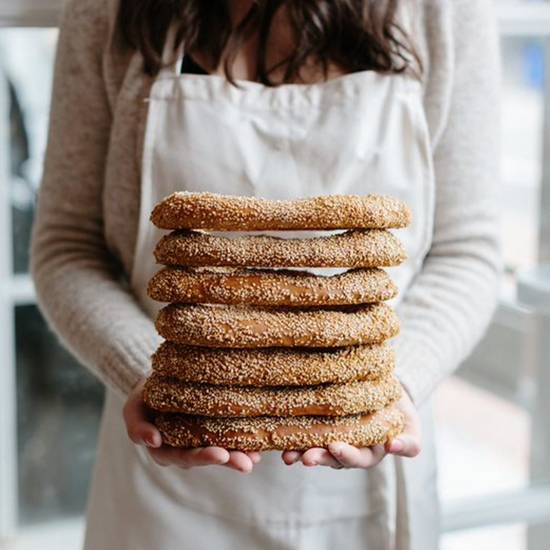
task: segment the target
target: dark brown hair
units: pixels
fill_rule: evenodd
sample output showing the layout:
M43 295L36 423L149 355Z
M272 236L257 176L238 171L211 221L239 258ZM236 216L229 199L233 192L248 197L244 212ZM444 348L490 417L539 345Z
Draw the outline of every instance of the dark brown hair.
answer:
M346 72L369 70L385 73L401 73L414 65L417 73L421 70L421 64L410 38L398 21L398 10L401 0L255 0L249 12L237 26L233 28L228 7L230 0L120 0L119 24L122 35L130 47L140 51L144 59L145 71L152 76L156 75L162 66L162 53L169 26L174 20L177 24L177 45L184 43L187 51L200 51L213 67L218 66L223 54L226 77L235 84L231 71L232 63L244 42L258 30L259 44L257 68L258 80L267 85L274 85L270 77L273 71L281 66L285 67L283 83L299 80L301 68L312 60L320 65L326 75L329 64L335 64ZM275 67L266 67L267 50L274 16L285 5L295 46L290 55Z

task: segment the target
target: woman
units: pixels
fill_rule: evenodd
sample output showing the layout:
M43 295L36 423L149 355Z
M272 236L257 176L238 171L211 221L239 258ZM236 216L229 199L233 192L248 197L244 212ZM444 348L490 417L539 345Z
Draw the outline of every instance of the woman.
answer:
M494 201L497 179L498 93L497 40L489 0L344 0L300 2L293 0L173 0L74 0L67 6L60 36L48 152L33 241L33 272L42 310L67 347L108 386L88 518L86 549L257 548L305 548L436 549L438 528L429 397L440 381L455 369L480 337L495 304L498 260ZM342 444L279 456L211 448L188 451L165 448L141 403L141 387L158 341L151 318L155 309L145 295L145 283L155 268L151 248L158 237L147 218L154 202L176 189L287 198L306 194L379 192L401 197L412 206L415 222L403 235L411 261L392 273L402 289L398 308L403 330L395 344L404 396L400 404L408 419L407 431L385 448L358 449ZM247 478L228 470L254 473Z

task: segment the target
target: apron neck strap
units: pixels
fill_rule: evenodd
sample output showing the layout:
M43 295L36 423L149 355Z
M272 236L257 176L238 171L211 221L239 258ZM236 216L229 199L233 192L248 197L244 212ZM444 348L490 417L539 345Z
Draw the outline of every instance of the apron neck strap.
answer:
M166 75L170 75L179 74L179 71L184 54L183 43L176 47L176 42L178 30L178 25L174 22L172 22L169 27L162 55L162 60L163 66L160 73Z

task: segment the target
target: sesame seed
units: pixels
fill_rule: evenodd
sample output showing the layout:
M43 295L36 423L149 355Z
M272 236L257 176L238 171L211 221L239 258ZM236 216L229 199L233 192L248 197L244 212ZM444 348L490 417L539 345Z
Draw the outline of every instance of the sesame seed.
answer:
M189 448L194 447L215 446L246 451L291 450L300 451L315 447L327 447L330 443L343 442L362 448L385 443L403 431L405 420L402 413L391 406L369 415L356 415L344 417L302 417L210 418L177 414L161 413L156 415L155 422L161 433L165 444L175 447Z
M155 256L158 263L166 265L193 266L252 267L293 267L304 268L325 267L350 268L389 267L401 264L407 257L402 243L389 231L376 229L348 231L340 234L318 237L289 239L263 235L234 238L219 236L197 231L183 230L175 231L161 238L155 250Z
M152 362L155 373L161 376L175 378L181 381L219 385L256 386L293 386L349 382L359 380L377 380L390 375L394 368L395 356L393 348L386 344L347 347L327 349L283 348L235 349L222 349L188 346L164 341L153 356Z
M343 416L378 411L401 397L401 384L392 376L375 381L359 381L342 384L329 384L309 386L289 387L218 386L205 384L186 383L174 378L163 377L155 373L146 382L144 393L145 402L151 409L162 412L176 412L188 414L215 417L296 416Z
M393 309L384 303L359 306L306 309L290 308L276 309L241 306L192 305L170 304L160 311L155 324L160 335L167 340L178 343L197 346L235 348L288 347L340 347L350 345L380 343L399 334L399 321Z
M159 313L155 326L164 340L152 358L153 372L145 384L143 396L167 445L186 448L212 445L241 450L302 450L341 441L360 447L385 443L404 429L404 416L395 406L403 391L394 375L395 354L386 341L399 333L399 319L386 301L397 296L397 287L382 268L400 265L407 258L402 242L388 230L406 227L411 222L411 211L399 200L378 195L314 197L290 201L179 192L168 197L154 208L151 219L158 228L172 230L156 246L155 259L164 266L150 281L147 291L152 299L168 304ZM343 233L305 238L282 238L264 235L218 236L207 231L267 231L307 230L326 231L342 229ZM325 277L312 274L306 268L346 268L347 272Z
M200 229L237 231L264 230L304 230L399 228L406 227L411 222L411 212L403 202L391 197L372 194L363 196L341 195L324 196L294 200L270 200L254 197L227 196L211 193L199 193L177 192L168 197L155 207L150 219L160 229Z
M376 268L366 269L353 269L341 274L324 277L317 276L304 271L245 269L202 268L168 267L161 270L152 278L148 287L148 293L151 298L159 302L193 304L205 303L216 304L299 307L365 304L389 300L397 296L397 287L384 270Z

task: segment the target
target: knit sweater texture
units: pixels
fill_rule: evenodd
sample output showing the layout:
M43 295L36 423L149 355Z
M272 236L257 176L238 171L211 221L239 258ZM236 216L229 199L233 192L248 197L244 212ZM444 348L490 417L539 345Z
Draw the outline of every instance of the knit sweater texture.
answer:
M141 152L147 111L146 101L153 80L144 74L142 57L125 46L114 23L119 0L70 0L63 14L57 56L48 148L33 235L31 267L41 310L65 346L110 388L124 397L150 370L151 356L160 341L151 320L141 308L128 286L134 254L140 199ZM421 404L445 377L454 371L475 346L491 318L498 292L499 253L496 201L499 179L499 68L498 41L491 0L405 0L417 3L414 38L423 60L424 104L431 138L436 181L435 222L432 248L398 308L402 324L401 335L395 340L398 376L416 403Z

